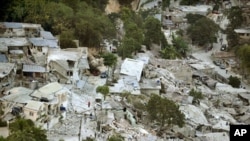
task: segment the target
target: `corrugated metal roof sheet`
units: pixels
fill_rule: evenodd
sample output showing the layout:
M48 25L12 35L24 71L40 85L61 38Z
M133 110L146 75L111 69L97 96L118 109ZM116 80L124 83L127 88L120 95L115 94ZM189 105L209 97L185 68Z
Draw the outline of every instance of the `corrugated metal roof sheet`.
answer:
M21 46L19 47L24 46L28 46L29 44L28 40L25 38L0 38L0 43L1 47L0 45L1 48L5 46L7 47L10 46Z
M8 51L8 47L2 43L0 41L0 52L7 52Z
M21 23L9 22L4 22L4 26L7 28L19 29L22 28L22 24Z
M58 47L57 40L51 40L40 38L29 38L29 41L35 46L42 47L46 47L57 48Z
M140 60L138 60L126 58L123 62L121 66L121 70L120 72L121 74L125 74L131 76L136 76L136 77L138 81L140 80L142 71L144 66L144 62Z
M15 64L13 63L0 63L0 78L2 78L6 76L10 73L13 68L14 70Z
M45 39L54 40L56 38L50 33L52 32L44 31L40 31L40 36L44 38Z
M11 89L6 92L7 94L10 93L9 95L3 97L2 99L6 100L7 101L21 103L26 103L33 98L28 95L30 94L34 91L33 90L23 87L15 87Z
M234 31L237 33L250 33L250 27L249 29L247 28L243 29L235 29Z
M54 94L59 91L63 89L63 86L57 82L54 82L50 83L40 88L30 95L38 98L42 98L43 97L49 99L47 100L52 100L54 98Z
M0 62L7 63L8 61L8 60L5 54L0 54Z
M40 66L36 65L23 65L23 70L21 71L26 72L46 72L46 71L45 67Z

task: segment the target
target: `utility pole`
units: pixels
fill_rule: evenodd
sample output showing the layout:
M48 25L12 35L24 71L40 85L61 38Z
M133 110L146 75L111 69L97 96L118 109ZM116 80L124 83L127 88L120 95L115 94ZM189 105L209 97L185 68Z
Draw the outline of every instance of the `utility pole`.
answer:
M79 141L81 141L81 130L82 122L82 118L81 116L80 121L79 134Z

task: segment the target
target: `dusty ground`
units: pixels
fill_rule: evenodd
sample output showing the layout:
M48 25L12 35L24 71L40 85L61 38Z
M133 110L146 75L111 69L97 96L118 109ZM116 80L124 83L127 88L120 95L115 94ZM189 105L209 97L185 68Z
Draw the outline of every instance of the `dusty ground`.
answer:
M6 128L8 127L1 127L0 130L0 136L7 137L9 133L8 129Z
M120 11L120 5L118 1L119 0L109 0L109 4L107 6L105 10L106 13L109 14L113 12L117 12L116 13ZM134 0L131 4L133 10L137 10L138 6L140 2L140 0Z
M109 14L113 12L119 12L120 10L120 5L118 1L116 0L109 0L109 3L106 7L105 11L108 15Z

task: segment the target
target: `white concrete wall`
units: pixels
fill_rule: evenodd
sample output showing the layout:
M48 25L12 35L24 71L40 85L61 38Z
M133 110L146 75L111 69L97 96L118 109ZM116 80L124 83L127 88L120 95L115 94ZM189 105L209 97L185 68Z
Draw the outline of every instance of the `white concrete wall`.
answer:
M27 119L31 119L32 121L36 121L39 116L40 116L37 112L37 111L32 110L25 108L24 109L24 117ZM30 115L30 112L34 113L33 114L33 116Z

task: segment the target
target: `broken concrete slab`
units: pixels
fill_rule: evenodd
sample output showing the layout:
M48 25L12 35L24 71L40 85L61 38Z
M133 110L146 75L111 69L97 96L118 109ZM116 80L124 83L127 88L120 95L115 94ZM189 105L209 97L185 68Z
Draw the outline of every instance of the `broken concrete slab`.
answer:
M248 93L240 93L239 92L238 97L244 101L246 105L249 105L250 103L250 94Z
M204 114L201 110L201 109L193 105L181 105L180 108L180 110L184 113L185 117L187 120L192 122L193 123L198 126L199 125L209 125L209 124Z
M177 126L173 126L173 131L176 133L182 134L183 136L188 137L194 137L195 136L195 132L196 132L194 128L189 126L190 125L185 125L185 126L181 128Z

